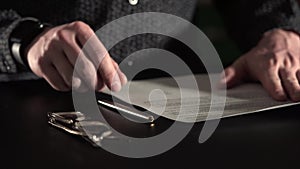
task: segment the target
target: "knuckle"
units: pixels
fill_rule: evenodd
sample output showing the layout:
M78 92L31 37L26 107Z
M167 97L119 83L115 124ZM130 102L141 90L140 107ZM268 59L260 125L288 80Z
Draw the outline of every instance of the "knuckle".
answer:
M56 34L59 39L64 39L66 36L66 34L64 30L58 30Z
M268 54L267 55L265 58L264 60L263 58L262 65L263 66L265 67L263 68L275 68L279 66L280 64L281 57L278 53L272 52Z
M261 62L257 62L257 65L260 69L269 71L274 71L279 64L278 60L275 56L275 54L271 53L269 54L268 54L266 58L262 59Z
M278 38L282 37L281 36L286 34L286 32L282 29L276 29L269 31L266 33L265 32L265 36L273 37Z
M283 62L284 67L286 68L290 68L291 66L291 62L287 59L286 58Z
M84 25L85 25L85 23L81 21L75 21L71 24L75 27L80 27Z
M77 31L85 31L90 29L90 26L89 26L85 23L81 21L76 21L72 23L73 28Z
M292 52L291 51L287 51L287 57L286 61L287 59L290 63L291 68L296 69L299 67L299 60L298 55L296 55Z
M119 65L112 59L112 63L116 70L120 69Z
M272 70L277 66L278 62L279 61L275 58L268 58L270 59L266 59L264 63L264 66L271 70Z
M284 56L282 51L271 51L270 55L271 57L272 58L279 59L283 57ZM279 44L277 43L272 45L276 48L276 44L277 45Z
M63 30L58 30L60 31L57 31L56 35L58 40L65 43L70 44L71 43L69 39L70 39L70 35L67 31Z

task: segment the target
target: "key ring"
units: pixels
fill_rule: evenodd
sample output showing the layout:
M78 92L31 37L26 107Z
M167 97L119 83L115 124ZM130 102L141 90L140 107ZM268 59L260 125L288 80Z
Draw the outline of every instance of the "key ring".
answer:
M85 120L87 119L83 113L79 112L48 112L47 117L48 115L48 123L53 126L57 128L61 129L67 132L68 133L84 137L85 139L89 141L94 145L100 144L103 139L107 138L111 138L112 132L110 128L105 124L99 121L95 121Z

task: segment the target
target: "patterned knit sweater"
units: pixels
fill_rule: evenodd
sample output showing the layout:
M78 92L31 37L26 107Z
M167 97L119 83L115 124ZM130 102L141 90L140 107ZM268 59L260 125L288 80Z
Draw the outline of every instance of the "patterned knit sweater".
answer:
M59 25L68 23L79 20L84 22L91 26L96 31L104 25L123 16L130 14L142 12L162 12L172 14L186 19L191 20L196 6L196 0L190 0L140 0L137 5L131 5L128 0L11 0L1 3L0 8L0 72L1 70L0 80L5 81L17 79L24 79L29 78L24 73L19 71L17 64L12 56L8 45L8 41L10 34L23 17L33 17L53 25ZM163 46L161 37L149 34L135 36L118 43L110 52L111 56L118 62L131 53L140 49L150 48L148 47L160 48Z
M294 31L300 34L300 0L228 0L225 4L224 0L216 0L217 7L221 13L225 20L226 25L229 33L243 52L247 51L254 47L260 39L263 33L269 30L276 28L282 28L288 30Z
M9 49L8 40L11 33L23 17L34 17L44 22L50 23L53 25L59 25L78 20L86 22L95 30L106 24L113 20L129 14L140 12L162 12L172 14L190 20L192 20L197 0L139 0L138 4L134 6L130 4L128 0L11 0L1 3L0 8L0 81L4 81L26 79L34 77L29 73L23 72L18 69L18 65L11 54ZM300 33L299 8L299 4L294 0L233 0L227 1L221 0L217 0L217 4L226 19L229 30L236 41L240 43L241 48L246 49L254 45L258 40L263 32L269 29L280 27L291 29ZM112 57L119 62L134 51L147 48L164 48L164 38L157 35L146 34L132 37L125 40L115 46L110 52Z

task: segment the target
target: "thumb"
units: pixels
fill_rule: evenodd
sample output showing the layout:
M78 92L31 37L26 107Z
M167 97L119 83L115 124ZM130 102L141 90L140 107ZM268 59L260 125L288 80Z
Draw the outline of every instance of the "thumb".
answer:
M219 87L222 88L231 88L241 84L244 80L247 75L246 74L245 67L243 62L241 58L235 62L235 63L228 67L222 72L221 79L219 83Z

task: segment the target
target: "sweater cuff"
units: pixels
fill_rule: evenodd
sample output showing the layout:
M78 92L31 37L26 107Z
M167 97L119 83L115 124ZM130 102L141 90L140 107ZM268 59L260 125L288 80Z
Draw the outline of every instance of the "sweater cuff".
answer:
M29 17L27 18L23 18L15 28L11 33L9 39L11 53L15 60L26 69L29 69L29 65L27 60L27 56L25 56L25 51L28 46L32 43L34 39L44 31L46 27L48 27L51 25L47 24L41 23L38 19Z
M15 63L14 59L10 51L9 40L10 35L12 32L17 26L22 19L21 18L14 21L1 32L0 39L1 39L0 44L0 54L2 55L1 59L3 60L1 61L0 62L0 68L1 72L8 73L16 73L17 71L17 67Z

